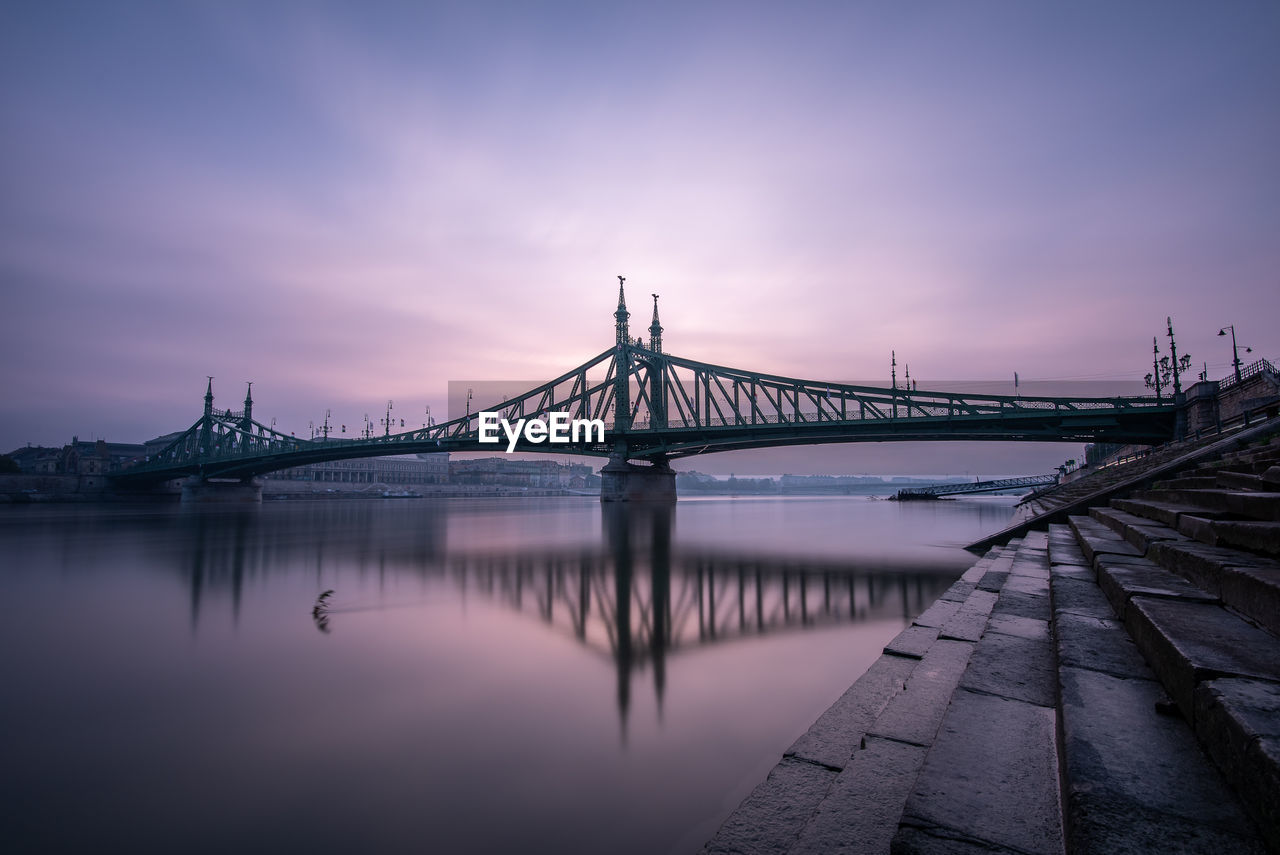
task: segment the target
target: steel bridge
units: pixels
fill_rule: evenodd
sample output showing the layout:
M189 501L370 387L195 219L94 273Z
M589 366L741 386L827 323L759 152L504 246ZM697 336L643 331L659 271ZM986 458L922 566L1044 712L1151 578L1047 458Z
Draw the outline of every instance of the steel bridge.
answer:
M929 499L947 495L986 493L1025 487L1037 487L1057 484L1059 479L1057 475L1049 474L982 481L962 482L901 489L896 494L897 500Z
M522 436L514 446L516 451L567 453L611 457L611 464L627 467L637 462L665 469L669 459L730 450L821 443L960 440L1161 443L1173 437L1175 405L1150 397L1035 397L937 392L897 386L881 387L795 378L696 361L664 352L655 294L649 341L631 336L621 276L613 346L563 374L527 392L448 421L419 429L355 439L329 437L301 439L254 421L250 395L239 412L215 409L211 378L200 418L162 450L111 475L116 484L142 486L185 476L242 480L271 471L324 461L410 453L445 452L492 452L506 450L507 443L480 443L479 411L494 412L514 425L518 419L546 420L554 413L604 422L604 439L567 444L538 442Z

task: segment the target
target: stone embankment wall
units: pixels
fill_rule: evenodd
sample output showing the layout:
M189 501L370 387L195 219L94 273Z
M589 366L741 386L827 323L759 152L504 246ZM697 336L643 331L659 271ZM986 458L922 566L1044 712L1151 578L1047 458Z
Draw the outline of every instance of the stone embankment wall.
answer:
M704 848L704 853L951 852L1085 853L1190 852L1210 854L1280 852L1280 423L1239 434L1209 455L1189 455L1154 483L1081 509L1074 499L1064 521L993 546L961 579L885 648L884 654L796 743Z
M102 475L49 475L3 474L0 478L0 504L45 503L82 503L128 501L171 501L178 497L177 489L168 485L144 492L122 492L113 489L108 478Z

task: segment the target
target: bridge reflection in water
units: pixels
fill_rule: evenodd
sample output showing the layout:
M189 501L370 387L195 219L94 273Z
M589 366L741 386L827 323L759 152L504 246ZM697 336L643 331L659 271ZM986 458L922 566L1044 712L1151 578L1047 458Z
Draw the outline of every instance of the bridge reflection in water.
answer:
M392 573L446 581L466 595L477 594L530 617L613 663L617 673L617 705L624 733L636 675L649 675L661 712L670 657L704 646L775 634L804 632L876 619L909 620L936 599L954 579L955 571L937 568L917 572L906 567L733 551L719 547L673 546L676 510L672 505L602 505L602 543L598 546L479 546L474 531L458 551L448 549L449 510L430 502L393 509L380 502L333 505L317 502L315 507L291 509L312 518L303 528L266 524L254 510L186 513L193 548L186 562L193 630L200 620L203 598L209 588L228 592L237 621L247 579L279 572L314 573L317 594L329 586L337 589L326 627L340 633L343 620L343 583L353 570L365 580L374 575L382 589ZM302 540L293 535L301 529L314 535ZM310 610L310 602L298 604L300 616ZM377 608L400 606L394 597Z

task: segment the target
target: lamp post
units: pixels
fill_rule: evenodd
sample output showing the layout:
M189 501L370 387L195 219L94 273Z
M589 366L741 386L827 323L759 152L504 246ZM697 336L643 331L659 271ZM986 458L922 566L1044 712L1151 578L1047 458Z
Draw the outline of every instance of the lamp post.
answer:
M1173 388L1176 402L1182 392L1180 381L1180 370L1185 367L1179 363L1171 320L1171 317L1167 317L1167 334L1170 339L1170 344L1172 360L1173 382Z
M1236 383L1238 384L1242 381L1241 364L1234 326L1228 325L1220 330L1217 336L1226 336L1227 330L1231 331L1233 354L1233 364ZM1245 347L1245 353L1251 353L1251 348Z
M1161 398L1161 390L1163 386L1159 361L1158 347L1157 338L1153 336L1153 372L1146 375L1145 380L1147 388L1155 388L1157 404L1160 404Z
M892 390L891 394L892 400L892 418L896 420L897 416L896 390L897 392L896 379L896 351L891 351L891 386Z
M1173 403L1178 407L1175 418L1174 439L1179 440L1185 439L1186 421L1185 399L1180 382L1180 374L1189 369L1191 358L1188 353L1179 358L1176 347L1171 317L1167 317L1167 334L1170 340L1170 348L1171 354L1170 365L1172 372Z

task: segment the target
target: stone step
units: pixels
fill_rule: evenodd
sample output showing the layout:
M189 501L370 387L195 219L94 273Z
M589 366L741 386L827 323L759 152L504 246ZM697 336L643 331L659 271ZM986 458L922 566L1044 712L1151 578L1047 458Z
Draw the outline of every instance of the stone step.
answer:
M1066 565L1089 566L1089 562L1080 548L1074 533L1066 524L1049 525L1048 533L1048 551L1051 565Z
M1151 543L1166 540L1185 541L1189 538L1165 524L1115 508L1092 508L1089 515L1105 525L1137 549L1140 553L1145 554Z
M1273 463L1280 462L1280 450L1273 446L1269 445L1261 448L1251 448L1223 455L1223 461L1229 464L1239 462L1254 464L1259 463Z
M1223 678L1204 682L1197 687L1195 699L1198 734L1216 764L1238 782L1238 789L1274 851L1280 849L1280 717L1280 686L1274 683L1244 679Z
M1218 603L1218 598L1197 585L1145 558L1103 555L1094 563L1098 583L1115 614L1123 620L1133 599L1137 597L1168 599L1199 603Z
M1070 516L1067 521L1075 534L1082 551L1091 567L1096 567L1097 558L1102 555L1116 555L1142 557L1137 548L1130 544L1109 528L1091 517L1079 516Z
M1153 485L1156 489L1210 489L1220 486L1216 474L1208 474L1206 475L1184 475L1170 479L1158 481Z
M1274 723L1280 719L1280 639L1218 605L1135 595L1127 606L1123 620L1137 646L1210 755L1232 783L1271 846L1280 848L1280 826L1277 822L1276 805L1280 805L1280 744Z
M1049 539L1046 533L1027 534L1016 553L988 620L955 690L905 804L891 850L897 854L948 851L1018 852L1057 855L1062 852L1062 831L1057 768L1054 655L1049 628ZM884 851L870 847L850 851Z
M1280 562L1240 551L1208 545L1195 541L1164 541L1152 544L1146 556L1164 568L1192 582L1231 608L1280 636Z
M1280 633L1280 562L1251 553L1192 540L1169 527L1118 509L1096 508L1091 510L1091 517L1121 536L1145 555L1148 562L1125 558L1126 568L1110 573L1106 579L1098 566L1099 582L1110 596L1118 596L1117 589L1130 587L1150 562L1194 584L1211 600L1218 600L1273 632ZM1217 540L1213 522L1189 517L1187 521L1188 531L1201 530ZM1123 605L1113 598L1112 603L1118 613L1123 612ZM1184 590L1176 584L1174 590Z
M903 636L915 630L935 633L936 639L923 650L916 646L909 654L920 653L919 663L905 684L862 733L859 745L833 781L828 794L823 798L785 851L794 855L835 852L887 852L898 827L906 803L958 685L999 595L976 587L963 602L939 600L885 649L887 654L904 647ZM1004 580L1011 570L1022 542L991 551L968 571L957 584L988 579L994 573Z
M1269 487L1260 474L1255 474L1223 470L1216 474L1214 486L1234 490L1267 491Z
M1262 461L1254 462L1243 460L1231 461L1218 460L1202 463L1194 470L1199 474L1215 473L1227 471L1254 474L1261 474L1276 463L1269 461Z
M1176 528L1179 518L1183 515L1194 515L1198 517L1214 519L1227 518L1231 516L1226 512L1210 511L1183 504L1129 498L1131 499L1114 499L1111 503L1114 508Z
M1086 577L1086 567L1066 563L1051 565L1051 592L1057 667L1062 792L1067 852L1089 855L1118 852L1260 853L1264 850L1251 823L1219 773L1198 746L1191 728L1182 719L1156 713L1166 696L1124 626L1116 620L1104 593ZM1050 547L1072 532L1065 526L1049 526Z
M1059 670L1063 794L1067 849L1073 855L1110 855L1114 853L1259 853L1266 852L1257 828L1183 720L1156 712L1164 693L1154 680L1117 677L1104 671L1063 665ZM1104 639L1110 628L1103 618L1097 627L1089 627Z
M992 548L926 610L886 646L884 653L787 751L766 779L739 805L701 852L705 853L802 853L888 850L912 786L998 595L976 587L994 571L1003 579L1012 570L1019 544Z
M1145 500L1185 505L1220 512L1225 512L1234 516L1266 521L1280 521L1280 492L1260 492L1214 489L1155 489L1134 492L1134 498Z
M1266 556L1280 556L1280 522L1248 521L1225 519L1213 519L1191 514L1179 516L1178 527L1179 532L1206 544L1244 550Z

